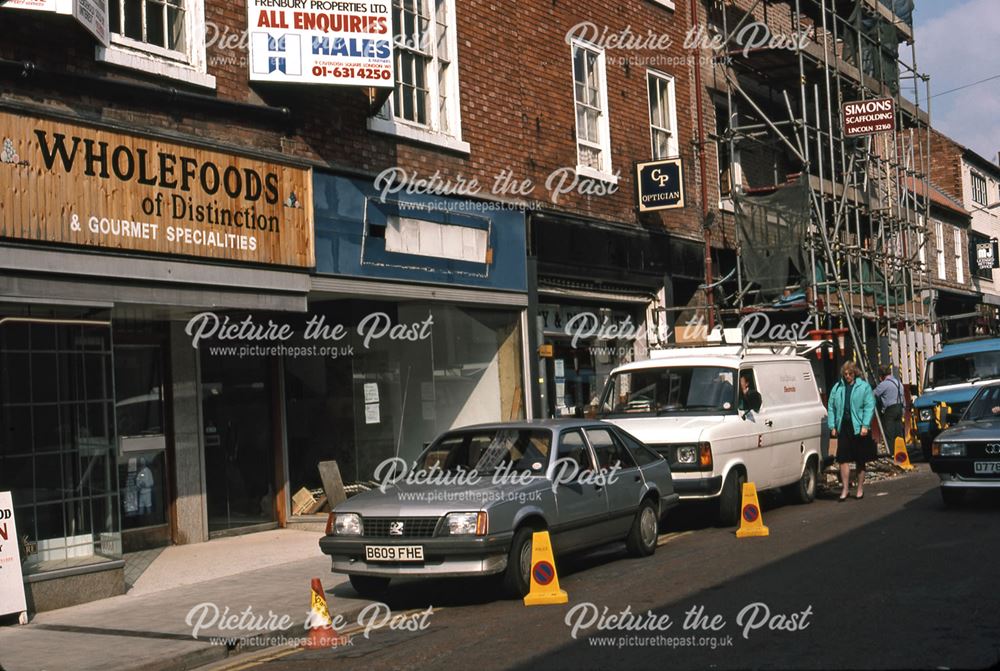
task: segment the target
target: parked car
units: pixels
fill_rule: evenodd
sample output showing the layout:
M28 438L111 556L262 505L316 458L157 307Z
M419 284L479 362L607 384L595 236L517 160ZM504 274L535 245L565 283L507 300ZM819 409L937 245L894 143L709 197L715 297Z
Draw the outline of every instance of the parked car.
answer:
M374 596L384 590L393 578L500 575L506 592L517 597L528 593L532 532L548 529L556 555L623 540L634 556L651 556L656 549L659 519L678 501L666 460L619 428L594 420L550 420L479 425L448 431L432 442L414 464L413 476L351 498L330 512L326 534L320 541L321 550L332 557L332 571L347 574L354 589L362 596Z
M925 460L930 455L932 443L942 429L935 417L934 407L944 403L948 405L953 419L960 417L980 386L1000 377L1000 338L980 338L946 344L940 352L930 357L925 364L923 392L913 403L913 408L917 415L917 432ZM947 417L943 417L945 425L949 421Z
M717 507L719 524L734 526L740 517L742 483L752 480L758 491L782 487L796 500L805 504L814 500L818 472L822 462L826 415L808 359L792 354L775 354L768 347L710 346L653 350L650 360L628 363L613 370L600 401L598 416L628 431L669 460L675 488L682 501L712 501ZM740 408L739 378L747 378L751 392L759 393L760 409Z
M940 477L940 490L944 503L949 506L961 504L970 489L1000 488L1000 382L979 387L958 423L940 433L933 441L930 453L930 467Z

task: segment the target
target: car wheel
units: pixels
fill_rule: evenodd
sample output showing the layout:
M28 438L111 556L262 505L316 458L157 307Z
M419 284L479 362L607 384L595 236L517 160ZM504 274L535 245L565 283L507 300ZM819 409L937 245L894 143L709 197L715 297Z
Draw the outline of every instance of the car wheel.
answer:
M817 472L815 460L811 459L807 462L802 475L798 482L785 488L785 493L793 500L797 503L804 504L810 503L815 499L817 479Z
M742 486L747 477L741 472L734 469L729 472L724 483L719 499L718 524L723 527L731 527L736 525L740 518L741 506Z
M383 577L372 576L350 575L349 578L352 588L363 598L374 598L383 594L387 589L391 579Z
M641 503L626 540L626 547L631 555L637 557L645 557L654 554L657 545L658 533L658 521L657 506L651 499L647 498Z
M532 541L533 529L529 527L522 527L515 533L509 553L506 571L503 575L503 589L506 595L512 598L522 598L528 594L530 587L530 580Z
M940 490L943 502L946 507L956 507L961 505L965 502L966 493L964 489L951 487L941 487Z

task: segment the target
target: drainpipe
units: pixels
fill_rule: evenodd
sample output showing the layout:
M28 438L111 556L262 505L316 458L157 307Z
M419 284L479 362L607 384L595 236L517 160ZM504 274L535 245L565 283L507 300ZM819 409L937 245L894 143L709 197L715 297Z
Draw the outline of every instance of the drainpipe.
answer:
M705 140L703 110L703 98L701 68L700 58L696 58L694 72L696 107L697 147L699 162L701 188L702 222L705 241L705 274L707 317L707 324L710 331L714 326L714 312L713 276L711 250L711 233L708 223L709 208L708 199L705 150L704 144ZM698 13L697 0L690 0L690 26L692 30L697 30Z

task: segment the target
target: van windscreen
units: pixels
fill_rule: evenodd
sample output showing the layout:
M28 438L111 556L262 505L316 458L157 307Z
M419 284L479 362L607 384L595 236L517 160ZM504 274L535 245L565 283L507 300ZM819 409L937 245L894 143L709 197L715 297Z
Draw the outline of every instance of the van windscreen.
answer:
M612 375L603 392L599 412L600 416L621 415L660 415L678 413L728 414L736 412L737 390L735 383L736 369L702 366L668 366L618 372Z
M982 380L1000 378L1000 351L992 350L944 358L929 362L927 370L926 388L933 388L946 385L960 384Z

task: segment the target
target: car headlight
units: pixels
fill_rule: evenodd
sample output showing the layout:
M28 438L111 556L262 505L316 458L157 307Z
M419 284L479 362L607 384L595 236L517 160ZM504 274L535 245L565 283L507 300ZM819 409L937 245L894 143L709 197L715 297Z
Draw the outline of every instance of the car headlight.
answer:
M360 515L352 513L343 513L341 514L336 514L333 521L333 531L334 535L347 536L357 536L362 534L362 524Z
M683 446L679 446L676 451L677 458L677 462L681 464L693 464L697 463L698 453L697 447L693 445L685 445Z
M921 409L919 412L919 419L922 421L930 421L932 418L932 414L933 414L931 409Z
M964 457L966 454L966 446L962 443L942 442L937 444L939 448L938 453L943 457Z
M445 521L445 525L450 535L474 535L481 536L486 535L488 528L488 517L485 511L477 512L461 512L448 514Z

